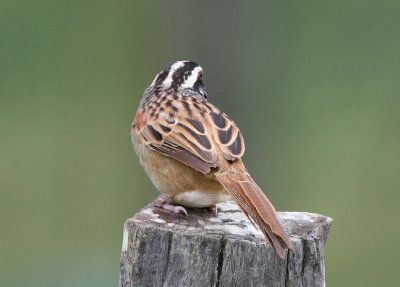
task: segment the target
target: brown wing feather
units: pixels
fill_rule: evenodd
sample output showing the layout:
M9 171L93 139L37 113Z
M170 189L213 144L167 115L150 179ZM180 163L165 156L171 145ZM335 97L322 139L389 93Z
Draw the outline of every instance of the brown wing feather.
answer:
M214 107L215 110L210 112L208 121L211 125L212 129L213 137L222 153L225 159L232 161L238 158L241 158L244 153L245 149L244 141L239 129L236 125L228 116L223 113L219 111Z
M188 151L182 148L174 149L171 148L166 144L162 145L151 145L152 148L163 154L171 157L176 159L189 166L205 174L210 172L211 168L217 167L216 166L216 164L212 163L208 163L194 155Z

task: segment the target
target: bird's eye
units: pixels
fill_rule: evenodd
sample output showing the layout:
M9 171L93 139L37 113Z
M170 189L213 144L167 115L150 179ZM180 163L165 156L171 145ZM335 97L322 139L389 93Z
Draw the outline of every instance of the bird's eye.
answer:
M198 79L202 79L203 73L200 71L198 75Z

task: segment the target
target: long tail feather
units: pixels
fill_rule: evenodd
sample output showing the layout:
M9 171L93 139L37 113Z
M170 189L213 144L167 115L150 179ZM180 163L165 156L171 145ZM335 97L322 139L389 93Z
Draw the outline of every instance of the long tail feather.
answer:
M292 245L288 236L283 229L277 218L275 209L271 203L249 174L243 164L240 160L236 160L228 170L224 172L220 172L216 174L217 178L247 216L252 221L260 228L275 250L280 257L285 257L285 249L292 249Z

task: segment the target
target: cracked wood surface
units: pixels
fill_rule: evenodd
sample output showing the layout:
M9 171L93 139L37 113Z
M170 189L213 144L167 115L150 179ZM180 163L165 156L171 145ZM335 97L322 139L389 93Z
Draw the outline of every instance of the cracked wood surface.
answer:
M236 204L232 202L218 203L218 213L203 209L188 209L188 217L181 214L177 215L155 207L150 204L125 222L121 258L120 287L171 286L193 286L197 287L224 286L325 286L324 244L327 238L332 219L318 214L302 212L278 212L279 219L295 247L284 260L278 257L263 236L248 220Z

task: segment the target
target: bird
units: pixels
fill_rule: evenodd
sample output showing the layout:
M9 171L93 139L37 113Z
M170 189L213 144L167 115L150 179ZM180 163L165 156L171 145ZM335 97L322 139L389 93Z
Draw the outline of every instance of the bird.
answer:
M171 63L158 73L149 87L145 90L131 127L131 137L134 148L140 162L148 176L161 195L156 201L155 205L173 212L187 214L186 208L216 208L216 204L228 200L233 199L253 224L258 226L277 254L284 259L287 250L293 248L291 241L278 220L275 208L250 175L241 159L245 150L245 144L240 129L230 117L208 101L208 97L204 83L202 67L193 61L185 60Z

